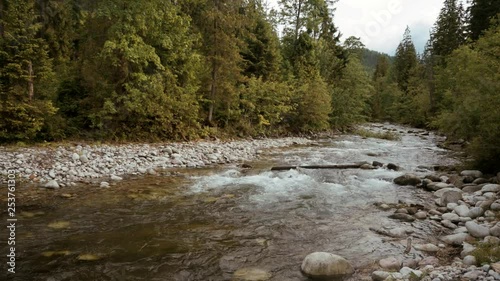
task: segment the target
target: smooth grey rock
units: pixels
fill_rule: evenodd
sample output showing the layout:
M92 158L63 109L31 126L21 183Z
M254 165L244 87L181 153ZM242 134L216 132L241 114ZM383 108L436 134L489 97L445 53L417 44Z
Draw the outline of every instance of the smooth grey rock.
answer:
M476 265L477 263L476 259L475 257L471 255L468 255L463 258L463 263L468 266Z
M458 246L462 245L463 242L467 240L471 239L471 237L469 234L465 233L456 233L458 234L453 234L441 237L440 240L446 243L446 244Z
M428 213L424 211L420 211L418 212L413 216L416 218L421 220L426 219L428 214L426 214Z
M81 159L80 158L79 154L75 153L73 153L72 156L73 161L77 161Z
M372 280L375 281L383 281L387 279L391 274L389 272L383 271L374 271L371 276Z
M463 192L468 193L473 193L477 191L480 191L482 188L482 186L476 185L467 185L462 188L462 190Z
M56 178L56 174L54 170L50 170L48 174L50 178L51 177L52 179Z
M458 188L452 187L449 185L446 186L448 187L441 188L438 190L434 192L434 195L439 198L442 198L443 194L449 191L455 191L460 193L464 192Z
M476 184L480 184L489 183L489 181L487 179L483 178L478 178L476 179L471 183Z
M87 163L89 160L87 156L86 155L82 155L79 160L83 163Z
M464 274L463 277L464 278L467 280L478 280L478 278L484 274L482 271L474 270L472 271L470 271Z
M483 193L490 192L495 192L495 193L500 191L500 184L486 184L488 185L484 185L481 190Z
M458 203L458 201L462 200L462 191L451 190L449 191L444 192L441 198L441 205L443 206L447 206L447 204L452 203Z
M307 255L302 263L301 267L301 271L307 276L313 278L332 278L342 279L351 276L354 272L352 265L344 258L340 256L334 254L323 252L315 252Z
M429 243L427 244L416 244L412 246L417 250L427 252L437 252L441 249L439 247L433 244Z
M440 182L433 182L429 184L425 187L429 190L436 191L446 188L452 188L454 187L446 183Z
M470 221L465 223L465 227L466 227L470 235L477 238L483 238L489 235L490 233L489 228L484 226L480 225L473 221Z
M56 189L60 188L60 187L56 180L51 180L49 181L42 186L49 189Z
M493 211L500 211L500 202L497 201L495 202L490 205L490 209Z
M460 173L461 176L468 177L479 178L483 176L482 172L477 170L465 170Z
M459 204L453 203L448 203L446 206L449 211L453 211L458 205Z
M421 183L421 179L417 176L413 174L406 174L404 175L403 175L394 179L394 183L400 185L410 185L415 186Z
M457 227L457 225L453 223L449 220L443 220L442 219L441 224L444 226L450 229L456 229Z
M465 205L460 205L458 206L453 210L459 215L459 216L464 217L468 216L470 211L470 209Z
M500 237L500 224L499 226L498 224L494 226L489 229L489 234L492 236L496 237Z
M467 216L473 219L482 216L484 214L484 210L480 207L475 207L471 208Z
M107 182L104 181L100 183L100 187L102 188L106 188L110 187L110 184Z
M399 271L402 265L402 264L401 260L395 257L387 257L389 258L381 259L379 262L380 267L387 270L392 270Z
M119 176L117 176L113 174L114 175L111 175L110 179L113 181L119 181L123 180L123 178Z
M442 219L445 220L447 220L453 222L459 221L459 215L458 215L454 213L446 213L442 215Z

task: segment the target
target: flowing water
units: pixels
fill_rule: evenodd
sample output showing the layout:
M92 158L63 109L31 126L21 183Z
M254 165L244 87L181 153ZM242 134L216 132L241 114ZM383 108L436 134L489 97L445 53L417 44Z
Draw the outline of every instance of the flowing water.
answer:
M231 280L234 272L242 268L257 268L270 272L272 280L308 280L300 274L300 263L307 254L316 251L326 251L344 256L357 267L363 267L382 257L401 254L405 246L397 241L388 241L368 229L372 227L396 227L404 224L387 218L390 212L377 209L375 202L393 203L408 201L420 204L429 198L428 194L415 188L395 186L391 181L397 176L409 171L419 174L431 173L418 166L448 165L454 161L446 152L436 146L437 136L420 131L408 133L409 128L387 125L371 125L370 130L391 130L403 136L400 142L347 135L332 139L319 140L315 146L299 146L267 152L248 169L241 169L234 165L202 169L185 169L175 176L164 176L132 178L108 189L99 189L86 186L77 187L93 190L73 199L58 200L52 205L24 210L18 223L18 259L15 280ZM273 165L341 164L375 160L385 163L395 163L404 168L404 173L385 169L311 170L269 171ZM414 236L428 234L425 229ZM71 192L63 188L61 192Z

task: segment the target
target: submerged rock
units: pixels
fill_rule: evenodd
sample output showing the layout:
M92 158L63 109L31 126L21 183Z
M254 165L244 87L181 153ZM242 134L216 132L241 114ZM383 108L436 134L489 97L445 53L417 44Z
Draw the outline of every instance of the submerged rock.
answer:
M315 252L307 256L302 263L301 268L303 274L313 279L323 279L328 278L332 280L342 280L350 276L355 272L352 266L347 260L340 256L334 254L323 252Z
M257 268L241 268L234 272L232 281L264 281L269 279L273 276L270 273L264 270Z

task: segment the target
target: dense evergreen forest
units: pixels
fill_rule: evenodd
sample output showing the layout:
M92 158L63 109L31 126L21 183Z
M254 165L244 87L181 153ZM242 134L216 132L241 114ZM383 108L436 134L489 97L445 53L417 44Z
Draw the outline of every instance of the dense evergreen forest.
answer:
M0 0L0 143L27 142L73 139L122 140L187 140L222 134L230 136L274 136L292 133L306 133L327 130L347 130L355 124L369 120L398 122L441 130L453 138L469 142L470 151L483 166L500 168L500 27L498 20L500 1L474 0L466 10L455 0L445 0L424 53L417 54L408 28L394 58L367 51L359 39L352 37L340 43L340 32L334 24L334 0L280 0L280 11L267 10L259 0L148 0Z

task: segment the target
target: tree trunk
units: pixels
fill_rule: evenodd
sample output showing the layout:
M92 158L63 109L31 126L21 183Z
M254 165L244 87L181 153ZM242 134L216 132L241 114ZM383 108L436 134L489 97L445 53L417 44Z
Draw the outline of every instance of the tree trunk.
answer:
M29 61L28 66L28 74L29 78L28 83L29 101L31 102L33 100L34 94L34 80L32 63L33 62Z

